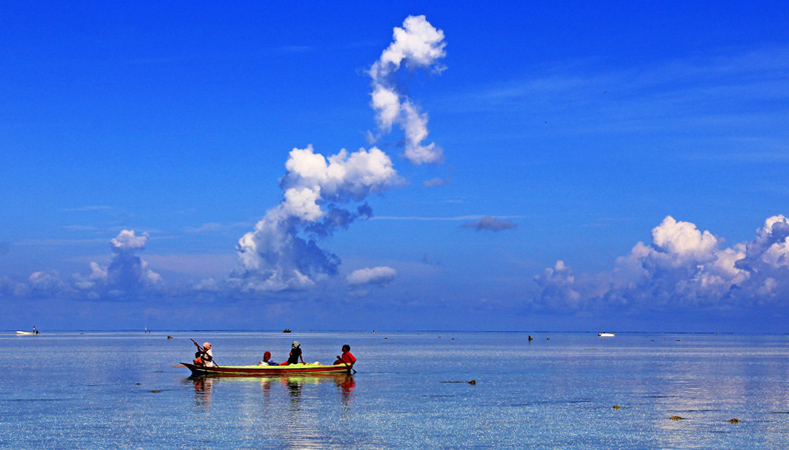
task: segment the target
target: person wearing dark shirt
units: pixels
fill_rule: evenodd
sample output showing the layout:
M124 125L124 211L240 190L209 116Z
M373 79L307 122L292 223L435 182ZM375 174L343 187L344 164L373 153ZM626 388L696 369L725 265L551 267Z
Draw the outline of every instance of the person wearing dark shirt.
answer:
M292 348L287 361L283 365L299 364L299 360L304 365L304 362L302 356L302 351L300 347L300 343L297 341L292 342Z

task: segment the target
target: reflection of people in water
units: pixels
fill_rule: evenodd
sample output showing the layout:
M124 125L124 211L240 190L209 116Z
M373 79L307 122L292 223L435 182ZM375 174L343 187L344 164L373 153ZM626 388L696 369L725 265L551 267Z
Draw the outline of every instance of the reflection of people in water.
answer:
M206 408L210 405L211 399L211 395L214 379L210 377L195 377L191 379L194 385L195 393L195 405Z
M335 384L340 388L341 394L341 398L343 406L350 406L351 402L353 398L353 392L356 385L354 380L353 375L348 374L342 377L335 378Z
M301 393L303 381L296 378L283 378L284 383L287 387L291 402L291 407L294 409L299 409L301 401Z

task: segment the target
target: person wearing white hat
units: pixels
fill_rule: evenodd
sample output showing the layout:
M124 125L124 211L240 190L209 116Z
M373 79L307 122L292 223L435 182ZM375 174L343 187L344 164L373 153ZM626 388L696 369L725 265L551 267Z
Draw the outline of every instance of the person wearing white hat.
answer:
M206 367L213 367L216 365L213 360L212 346L211 346L210 342L205 342L203 345L203 349L201 357Z
M302 351L300 347L300 343L297 341L292 342L292 348L288 360L282 365L298 364L300 360L303 365L304 361L302 357Z

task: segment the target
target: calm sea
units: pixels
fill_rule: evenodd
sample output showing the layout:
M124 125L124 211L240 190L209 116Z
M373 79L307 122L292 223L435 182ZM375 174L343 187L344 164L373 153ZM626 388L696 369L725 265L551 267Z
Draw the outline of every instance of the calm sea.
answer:
M618 334L612 338L598 338L596 334L534 333L532 343L526 333L328 333L295 331L291 334L207 332L133 333L47 333L37 336L0 335L0 347L5 369L0 382L0 447L19 449L70 448L500 448L612 448L789 449L789 337L781 335ZM305 360L331 363L343 344L349 344L359 361L353 377L229 378L191 379L186 368L174 366L195 356L191 338L211 342L219 365L255 364L268 349L276 360L285 360L292 339L301 341Z

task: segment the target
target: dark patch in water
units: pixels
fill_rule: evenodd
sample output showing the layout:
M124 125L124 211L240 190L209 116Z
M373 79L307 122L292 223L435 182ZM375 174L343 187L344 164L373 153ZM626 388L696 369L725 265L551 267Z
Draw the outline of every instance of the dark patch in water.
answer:
M453 398L460 397L457 395L441 395L435 394L437 395L430 395L427 397L432 398Z
M771 414L789 414L789 411L772 411Z
M586 399L582 400L567 400L545 401L538 401L533 403L536 405L542 404L545 405L553 405L572 404L576 404L591 403L591 400L587 400Z
M164 392L173 391L173 389L155 389L151 390L149 389L145 389L147 390L139 391L139 392L144 394L148 394L152 393L156 394Z
M2 399L4 400L0 400L0 401L7 402L51 402L62 401L65 399Z

